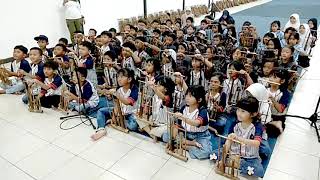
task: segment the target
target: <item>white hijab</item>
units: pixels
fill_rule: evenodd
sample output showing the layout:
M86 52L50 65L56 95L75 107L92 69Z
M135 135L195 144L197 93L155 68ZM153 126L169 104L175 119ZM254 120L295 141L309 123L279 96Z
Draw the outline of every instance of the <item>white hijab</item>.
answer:
M295 13L293 14L289 17L289 21L287 23L284 28L284 32L288 27L293 27L294 28L298 31L299 31L300 23L300 19L298 14ZM294 24L291 23L290 20L291 17L294 17L296 19L296 23Z
M299 30L299 35L300 39L299 43L304 49L306 44L308 42L308 44L310 43L311 45L311 40L307 41L309 40L307 39L310 39L310 34L311 32L308 24L303 24L300 26L304 26L305 30L306 31L302 34ZM300 30L300 27L299 28Z

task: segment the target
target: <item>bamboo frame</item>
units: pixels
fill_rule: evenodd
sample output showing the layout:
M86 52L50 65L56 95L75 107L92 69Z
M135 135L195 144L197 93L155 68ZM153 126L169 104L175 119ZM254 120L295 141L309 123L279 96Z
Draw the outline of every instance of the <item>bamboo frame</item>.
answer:
M39 113L43 113L43 112L40 101L40 97L39 95L35 95L34 96L33 91L35 87L35 84L27 83L29 82L24 82L26 87L26 94L28 98L28 110L31 112Z
M7 69L4 68L6 67L0 67L0 82L6 85L11 85L11 81L9 79L9 74Z
M69 108L69 95L68 97L65 93L67 92L65 91L68 91L67 85L63 85L61 92L60 101L60 102L58 106L58 110L62 112L64 114L68 115L70 113Z
M126 126L125 124L125 120L121 107L120 100L115 97L113 97L114 107L112 113L112 117L110 126L115 129L121 131L125 133L129 133L129 131Z
M140 102L137 114L137 120L139 120L152 126L156 125L154 123L154 121L152 115L152 96L148 90L148 88L146 82L144 81L139 80L139 84L140 84L139 88L140 92L139 91L140 97Z

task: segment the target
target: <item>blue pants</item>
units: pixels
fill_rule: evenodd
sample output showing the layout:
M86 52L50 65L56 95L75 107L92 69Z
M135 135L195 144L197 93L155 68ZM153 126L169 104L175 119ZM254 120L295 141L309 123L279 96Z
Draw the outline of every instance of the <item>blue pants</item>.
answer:
M211 136L209 131L207 130L203 132L187 132L187 139L192 141L193 140L194 140L203 146L200 148L194 146L190 148L189 149L188 151L191 158L194 159L208 159L212 151L212 146L210 140ZM163 134L162 138L165 143L169 142L169 136L170 136L168 132L167 132Z
M263 167L261 163L261 159L257 158L247 159L249 158L241 158L240 163L240 173L244 175L248 175L248 167L250 167L254 168L253 170L254 174L252 174L252 176L261 177L265 176L264 175L264 171Z
M89 104L88 103L84 103L84 106L81 102L80 104L77 102L70 102L69 104L69 108L70 110L74 110L78 112L88 111L90 108Z
M97 113L99 109L106 107L113 108L114 104L113 106L113 100L110 100L103 96L104 97L99 97L99 103L97 107L93 108L90 109L89 113L90 117L94 117L95 118L97 117Z
M106 124L106 120L110 118L111 118L111 114L113 109L113 107L106 107L99 109L97 113L97 119L98 129L102 129L105 128ZM131 131L137 131L138 129L138 125L136 121L136 116L133 114L127 114L129 115L125 115L125 124L127 128Z
M20 82L16 82L18 83L13 85L8 86L1 83L0 82L0 87L4 89L7 95L8 94L12 94L23 91L25 88L25 86L23 82L22 81L18 81Z

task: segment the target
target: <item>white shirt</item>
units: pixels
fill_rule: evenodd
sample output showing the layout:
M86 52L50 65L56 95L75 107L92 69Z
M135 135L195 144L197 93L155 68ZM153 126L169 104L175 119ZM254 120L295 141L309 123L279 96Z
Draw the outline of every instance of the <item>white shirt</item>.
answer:
M82 16L81 11L81 7L79 2L77 2L69 0L64 6L65 6L65 19L80 19Z
M123 114L125 115L132 114L136 112L136 104L135 102L133 106L129 105L126 105L120 102L121 109ZM117 91L120 95L121 96L124 98L128 98L129 97L131 93L131 89L130 89L126 92L124 92L123 87L119 88Z
M188 132L203 132L207 130L208 129L208 125L204 126L197 127L186 123L185 121L182 121L181 124L184 129ZM186 106L183 111L183 117L187 118L191 120L196 120L198 118L199 114L199 109L195 109L193 112L189 112L189 107Z

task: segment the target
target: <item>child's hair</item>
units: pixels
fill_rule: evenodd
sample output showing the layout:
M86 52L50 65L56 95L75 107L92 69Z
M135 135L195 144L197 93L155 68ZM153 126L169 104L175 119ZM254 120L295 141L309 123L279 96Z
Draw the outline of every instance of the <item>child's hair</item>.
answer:
M62 47L63 51L66 52L67 52L67 47L63 44L58 44L54 47Z
M31 51L34 50L38 51L38 52L40 55L41 57L43 55L43 51L38 47L33 47L29 50Z
M263 68L265 64L269 62L274 63L274 67L278 67L278 61L276 59L272 58L264 58L262 61L262 66Z
M296 32L298 31L296 29L292 27L288 27L287 30L286 28L284 33L288 33L289 31Z
M300 40L300 37L298 32L293 32L293 33L289 35L289 40L293 35L294 39L299 40Z
M21 51L25 54L29 53L28 52L28 49L24 46L22 45L18 45L13 48L16 49L17 49Z
M188 21L188 20L192 22L190 23L194 23L194 19L191 17L189 17L185 20Z
M97 33L97 30L92 28L88 30L90 31L94 31L96 36Z
M221 85L222 85L225 79L225 75L223 73L219 72L216 72L212 74L211 77L212 78L213 77L217 77Z
M232 61L229 65L229 67L233 66L234 67L236 71L244 70L245 68L242 62L240 61Z
M136 48L134 44L130 42L127 42L123 43L122 47L126 47L131 49L132 51L136 51Z
M93 47L92 43L88 42L89 41L85 41L80 44L85 47L90 51L93 51Z
M286 48L290 50L291 52L291 56L289 62L293 62L294 61L293 54L295 50L293 46L290 46L288 45L284 47L283 46L282 51Z
M242 98L238 101L236 107L240 108L250 113L250 114L257 113L258 113L259 107L259 101L254 97L250 96ZM252 123L254 123L258 121L259 121L259 120L258 116L256 116L252 118Z
M110 27L109 32L112 32L117 33L117 30L115 28L111 28Z
M153 64L154 68L153 68L156 75L159 75L161 72L161 62L156 58L148 58L146 61L146 63L150 63Z
M282 49L280 41L278 38L273 38L268 41L269 44L269 41L272 41L274 45L274 49L278 50L278 52L277 56L279 57L281 54L281 49Z
M206 19L202 19L204 20L201 20L201 25L203 23L208 24L207 20Z
M68 44L68 39L64 38L61 38L58 40L66 44L67 46Z
M188 89L186 94L190 93L193 97L195 97L196 100L199 104L199 109L207 107L206 106L206 101L205 96L206 92L203 86L199 85L194 85L189 87L188 88Z
M245 21L242 26L250 26L251 24L251 22L247 21Z
M87 76L87 69L83 67L77 67L75 71L79 73L82 77L86 78Z
M138 29L138 28L132 25L130 25L130 30L132 30L132 29L136 31L137 33Z
M277 77L281 79L282 80L284 80L284 83L281 84L279 88L282 91L286 90L288 87L289 74L288 70L287 70L284 68L274 68L271 73L271 76Z
M144 19L140 19L139 18L138 23L145 23L143 24L147 25L147 23Z
M230 26L232 27L228 27L228 31L229 31L233 32L231 34L232 37L237 38L236 35L237 37L236 32L236 30L234 26Z
M162 86L166 89L165 95L168 95L172 100L172 94L174 93L175 89L175 84L172 80L171 78L161 75L162 76L157 77L155 80L156 83ZM172 104L173 103L170 103L170 107Z
M127 68L123 68L121 69L116 73L119 75L121 74L126 77L131 78L130 86L131 84L131 86L135 84L136 83L135 80L135 75L133 70Z
M54 70L58 70L59 64L57 62L53 61L46 61L44 64L44 68L50 68Z
M276 37L275 36L273 33L269 32L265 34L264 37L268 37L272 39Z
M104 56L108 56L113 60L111 61L115 61L116 55L113 51L106 51L104 54Z
M182 75L186 77L188 76L188 69L184 66L180 66L176 68L176 72L180 72L181 74Z
M281 25L280 21L276 20L274 21L270 24L270 33L272 31L272 27L274 24L278 25L278 30L280 30Z
M223 39L222 34L216 34L212 37L215 38L219 38L220 41L224 40Z
M109 37L110 38L112 38L112 33L108 31L103 31L103 33L102 31L100 35L102 36L105 35Z

